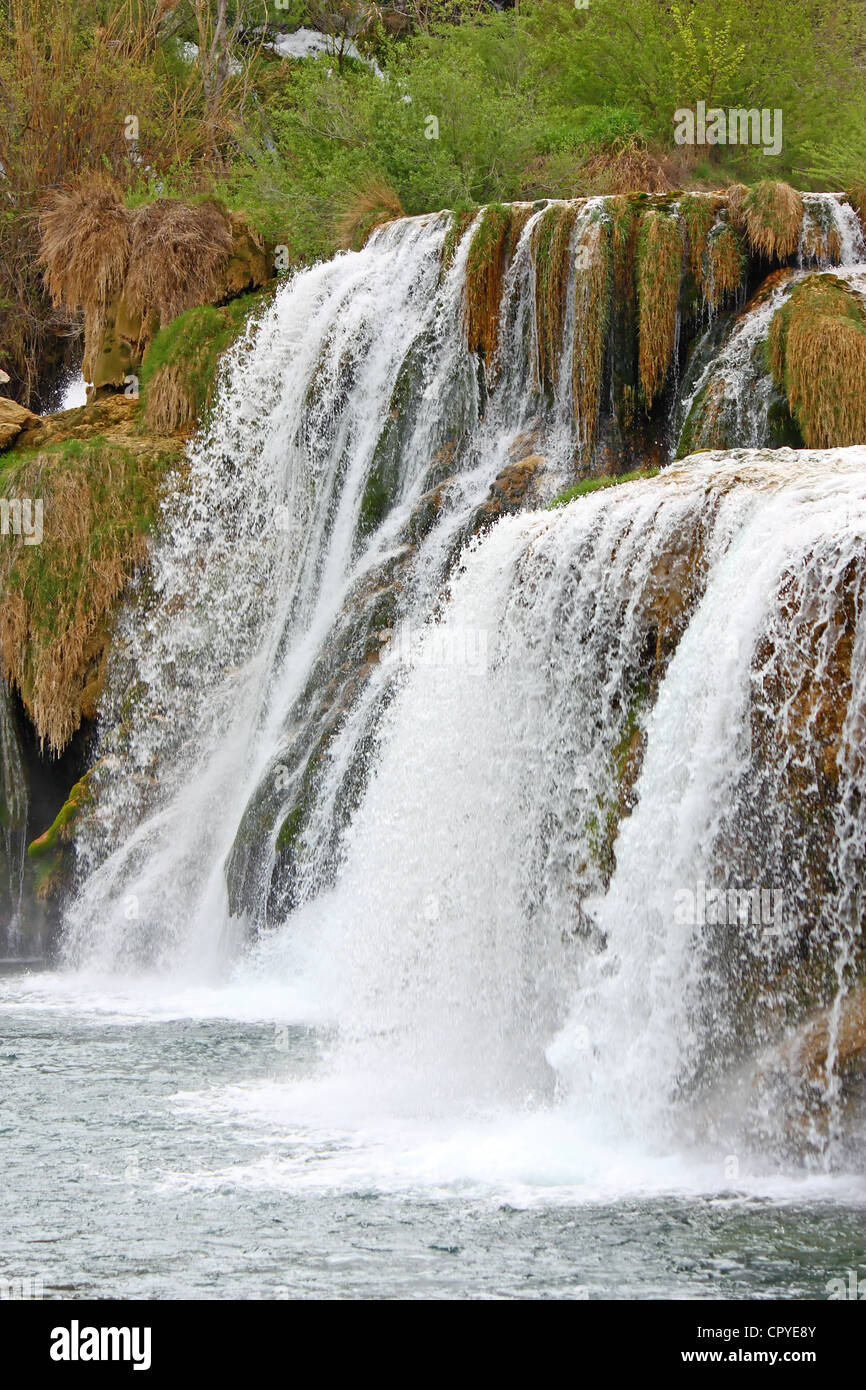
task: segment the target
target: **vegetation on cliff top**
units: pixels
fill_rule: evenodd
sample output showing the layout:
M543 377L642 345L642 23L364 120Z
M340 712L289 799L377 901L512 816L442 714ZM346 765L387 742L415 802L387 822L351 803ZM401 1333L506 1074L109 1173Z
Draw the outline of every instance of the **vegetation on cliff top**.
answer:
M759 16L731 0L696 0L683 12L658 0L632 0L625 15L619 0L596 0L580 10L569 0L524 0L514 10L494 11L481 0L403 0L382 6L348 0L332 18L301 0L285 11L255 0L227 0L225 32L215 27L217 6L179 0L0 0L0 155L6 195L0 226L0 309L5 366L18 399L38 398L39 369L73 351L75 342L56 333L75 326L67 310L50 304L36 262L36 220L43 194L97 170L113 176L130 208L164 198L220 197L230 208L244 207L293 264L332 253L338 244L355 245L381 216L402 207L408 214L501 201L751 181L768 166L760 146L677 147L673 142L672 112L702 99L724 106L780 108L785 116L783 150L773 162L774 176L809 188L866 186L862 141L866 109L857 61L866 46L866 13L856 0L819 0L795 8L786 0L762 0ZM298 61L281 58L271 44L278 33L307 22L334 29L333 53ZM348 56L344 40L349 31L368 64Z
M617 475L607 475L582 479L554 498L548 505L548 509L556 509L565 505L579 497L601 490L627 483L657 476L660 470L656 468L640 469Z

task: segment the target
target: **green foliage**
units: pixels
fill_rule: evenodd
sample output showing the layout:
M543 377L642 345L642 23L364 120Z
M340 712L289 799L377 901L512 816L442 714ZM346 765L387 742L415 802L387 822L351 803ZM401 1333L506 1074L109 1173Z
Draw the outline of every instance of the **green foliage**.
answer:
M548 510L555 509L566 505L578 497L624 483L655 477L660 472L658 468L644 470L635 470L619 475L607 475L583 479L576 483L549 503Z
M571 0L526 0L500 13L481 0L415 0L379 6L368 0L296 0L285 11L259 0L229 0L230 66L216 87L212 59L202 55L199 18L210 34L214 7L146 0L3 0L8 23L0 26L0 155L12 195L0 221L0 314L5 312L4 343L19 397L32 385L33 361L51 327L50 312L32 266L38 192L94 167L110 169L134 206L159 196L218 195L230 208L243 208L270 243L286 246L293 264L328 256L337 248L340 220L357 191L380 179L409 214L535 197L572 197L604 187L605 160L617 166L616 192L646 188L652 165L664 164L665 178L683 188L770 177L804 187L854 188L866 184L861 134L866 122L861 63L866 46L866 9L859 0L757 0L745 7L737 0L595 0L579 10ZM690 150L673 144L673 112L696 102L783 110L783 153L769 162L759 147L719 146ZM317 24L332 35L333 53L305 61L282 59L255 38L266 21L269 37L300 22ZM123 117L137 113L142 128L135 152L123 135ZM342 42L350 33L363 54L374 54L379 70L346 55ZM184 61L179 43L191 40L201 45L197 62Z

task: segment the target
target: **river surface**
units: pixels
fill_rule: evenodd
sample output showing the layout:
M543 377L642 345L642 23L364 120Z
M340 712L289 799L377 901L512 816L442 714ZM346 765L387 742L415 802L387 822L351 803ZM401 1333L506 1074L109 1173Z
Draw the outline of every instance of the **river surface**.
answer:
M319 1028L281 1022L275 992L240 984L168 994L144 982L109 988L33 967L5 971L0 980L2 1007L2 1278L41 1278L45 1298L198 1299L366 1298L523 1299L825 1299L827 1281L866 1264L866 1183L862 1178L778 1172L726 1180L724 1165L678 1153L606 1152L554 1105L445 1115L436 1103L403 1114L374 1107L344 1081L329 1085L320 1073L329 1037Z

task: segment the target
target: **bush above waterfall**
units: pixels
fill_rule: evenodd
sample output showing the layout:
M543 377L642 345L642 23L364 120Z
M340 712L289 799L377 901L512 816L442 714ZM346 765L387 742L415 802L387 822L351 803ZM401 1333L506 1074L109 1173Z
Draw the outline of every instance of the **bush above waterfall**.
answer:
M250 0L230 2L224 52L212 27L212 7L169 6L152 0L131 7L95 0L16 0L0 40L0 84L4 93L0 160L8 200L0 228L0 324L13 393L25 404L49 391L51 374L75 352L67 311L50 307L37 269L36 218L40 196L96 170L112 174L130 205L213 195L250 212L257 226L296 263L331 255L341 241L352 245L360 195L375 184L387 188L389 205L413 213L516 199L713 186L767 175L812 187L866 186L862 141L863 105L859 56L866 46L866 13L856 0L821 0L796 8L786 0L761 0L758 12L729 0L698 0L684 8L651 0L596 0L580 9L570 0L529 0L509 11L491 12L475 2L374 7L361 0L345 5L338 20L301 0L283 12ZM698 102L783 112L782 153L768 161L759 145L680 147L673 143L672 113ZM285 28L313 22L329 31L318 58L286 56Z

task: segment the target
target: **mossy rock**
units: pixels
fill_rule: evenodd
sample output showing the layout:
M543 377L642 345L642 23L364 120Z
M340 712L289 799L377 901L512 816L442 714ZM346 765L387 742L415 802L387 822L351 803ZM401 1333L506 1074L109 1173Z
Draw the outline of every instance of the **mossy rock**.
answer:
M180 315L155 335L145 353L141 369L142 429L152 434L168 435L178 432L188 433L203 422L214 399L219 362L223 354L243 333L251 316L262 309L265 301L261 294L242 296L223 307L204 306L191 309Z
M43 505L43 539L37 546L18 544L0 550L0 656L7 679L17 689L41 741L58 754L84 719L92 717L98 701L115 604L128 583L147 559L148 536L158 516L164 481L181 459L178 444L131 435L97 436L52 441L36 451L17 449L5 456L0 482L3 494L40 498Z

